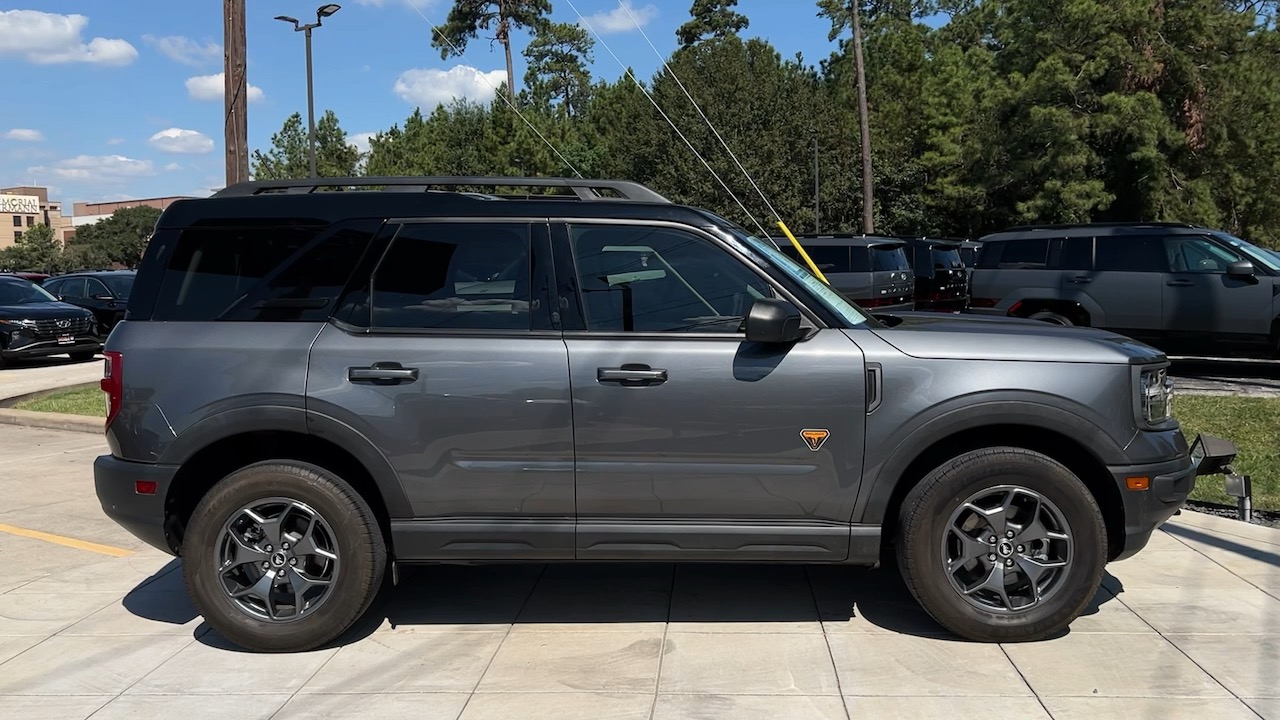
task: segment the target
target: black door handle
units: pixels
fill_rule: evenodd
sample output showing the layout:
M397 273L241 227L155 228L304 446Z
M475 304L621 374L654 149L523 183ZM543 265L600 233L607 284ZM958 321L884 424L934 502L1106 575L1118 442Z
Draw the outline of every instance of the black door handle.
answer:
M618 368L598 368L597 373L598 382L604 383L609 382L614 382L626 385L636 385L645 386L664 383L667 379L667 371L663 369L652 369L648 365L628 364Z
M376 385L393 385L416 381L419 375L418 368L406 368L395 362L377 362L368 367L348 367L348 381L353 382L369 382Z
M1092 282L1092 278L1085 276L1075 276L1070 279L1070 282L1076 284L1087 284Z
M1194 281L1191 280L1179 279L1167 281L1167 286L1174 287L1188 287L1194 285Z

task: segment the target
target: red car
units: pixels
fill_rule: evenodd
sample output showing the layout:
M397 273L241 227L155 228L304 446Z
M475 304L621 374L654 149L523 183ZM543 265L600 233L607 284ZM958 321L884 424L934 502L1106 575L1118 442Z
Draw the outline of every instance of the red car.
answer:
M4 275L12 275L26 279L39 284L50 277L50 275L44 273L32 272L9 272L7 273L0 273Z

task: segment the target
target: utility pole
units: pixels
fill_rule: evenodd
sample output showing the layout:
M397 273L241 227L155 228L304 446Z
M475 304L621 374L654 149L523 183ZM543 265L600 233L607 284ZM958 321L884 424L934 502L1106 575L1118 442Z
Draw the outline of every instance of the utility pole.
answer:
M224 99L225 119L224 130L226 181L228 186L249 180L247 136L246 45L245 0L223 0L224 26Z
M874 233L873 216L873 186L871 148L868 107L863 54L863 41L860 20L860 0L850 0L849 6L852 13L856 72L857 76L859 117L861 140L863 200L863 218L864 234Z

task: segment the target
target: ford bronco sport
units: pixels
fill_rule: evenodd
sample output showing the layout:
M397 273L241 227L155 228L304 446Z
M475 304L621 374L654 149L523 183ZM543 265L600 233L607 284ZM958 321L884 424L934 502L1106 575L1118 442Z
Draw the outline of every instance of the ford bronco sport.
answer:
M206 199L176 201L158 219L121 321L105 344L108 453L95 462L96 492L107 515L148 543L182 558L186 587L206 621L226 638L253 651L297 651L331 642L363 615L397 564L446 562L707 561L875 564L895 559L914 596L940 625L977 641L1026 641L1062 632L1095 596L1106 563L1134 555L1186 499L1200 470L1174 417L1165 356L1118 334L1020 320L909 313L876 318L860 310L770 243L709 212L676 204L632 182L535 178L339 178L235 184Z

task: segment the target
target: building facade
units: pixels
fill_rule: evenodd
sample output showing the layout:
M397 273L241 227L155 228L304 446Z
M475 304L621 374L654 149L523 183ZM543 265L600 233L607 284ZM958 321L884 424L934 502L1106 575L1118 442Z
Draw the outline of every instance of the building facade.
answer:
M133 207L146 206L162 210L166 209L171 203L184 199L190 199L186 196L171 196L165 197L92 203L88 202L78 202L73 205L72 229L68 232L68 237L74 236L74 229L84 225L96 223L109 217L117 210Z
M71 218L63 215L61 202L49 201L47 188L34 186L17 186L6 188L0 188L0 248L10 247L29 229L40 224L48 225L53 231L55 238L64 244L72 227Z

